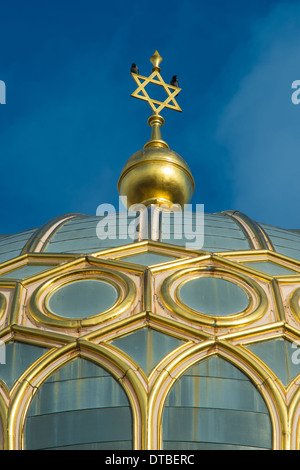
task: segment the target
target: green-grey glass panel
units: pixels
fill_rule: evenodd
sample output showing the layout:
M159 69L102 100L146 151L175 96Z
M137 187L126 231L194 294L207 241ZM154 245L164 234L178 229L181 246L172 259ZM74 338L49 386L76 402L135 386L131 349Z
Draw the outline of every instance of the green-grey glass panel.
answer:
M29 366L45 353L49 349L24 343L18 342L10 342L5 345L5 364L0 363L0 379L4 381L9 389L13 386L16 381Z
M78 410L73 411L42 415L34 417L28 417L25 426L25 450L50 449L65 446L80 445L84 444L89 451L90 445L94 445L98 442L102 443L104 448L110 448L113 442L116 451L118 448L118 442L127 441L128 448L132 448L132 421L130 407L113 408ZM123 443L121 448L125 448Z
M57 382L61 382L69 380L80 379L94 377L111 377L108 371L101 367L96 366L93 362L77 358L77 359L69 362L62 367L58 368L56 371L51 374L46 383Z
M87 279L85 280L74 281L64 285L56 290L49 298L48 305L51 311L57 315L66 318L85 318L102 312L108 309L116 302L118 295L116 288L109 283L99 280Z
M116 381L112 381L110 376L104 377L94 377L73 379L57 382L48 382L43 385L43 396L36 401L36 409L30 412L38 412L38 414L57 413L71 411L77 408L83 409L104 408L118 406L126 406L128 402L127 397ZM59 394L53 403L53 398L56 394L59 387ZM91 389L93 390L93 395L89 394Z
M114 441L112 442L91 442L82 444L74 445L68 445L64 446L52 447L51 450L82 450L82 451L86 450L90 451L97 450L117 450L121 451L126 450L131 450L132 446L131 441Z
M30 231L22 232L17 234L5 236L0 239L0 244L1 252L6 246L5 250L7 251L11 250L11 246L15 246L17 245L23 247L25 244L35 231L36 230L28 230Z
M22 279L44 271L53 267L54 266L44 265L26 265L8 272L0 276L1 278L18 279Z
M130 405L126 394L120 384L104 369L91 362L81 358L76 358L52 374L40 387L36 393L30 406L25 423L25 449L84 449L88 450L99 449L132 449L132 417Z
M69 221L60 227L51 238L44 251L49 252L88 253L99 251L103 249L126 245L134 241L131 237L127 228L133 217L127 217L127 223L118 213L103 217L85 217L78 219ZM102 219L110 230L111 235L104 239L100 239L97 234L97 228L98 224Z
M282 338L270 340L262 342L250 344L246 346L249 349L263 361L276 375L280 379L284 386L288 385L290 381L294 379L300 372L300 352L299 345L290 342Z
M295 259L300 260L300 236L298 233L291 231L264 224L260 224L263 229L267 234L269 236L276 251L277 252L284 255Z
M263 229L267 232L269 236L274 238L274 240L281 241L283 245L284 243L288 245L289 242L297 244L300 244L300 234L296 232L265 224L260 224Z
M265 412L265 406L256 392L252 384L247 380L240 380L238 388L232 387L232 381L223 378L209 377L185 376L173 387L168 400L169 406L177 406L178 403L184 407L217 408L229 408L233 410L254 411L261 412ZM201 394L198 393L201 389Z
M218 444L228 444L240 446L245 446L267 448L271 449L270 428L270 418L266 414L240 411L225 409L208 409L194 408L174 407L165 409L164 416L163 426L168 429L167 441L173 441L173 449L177 449L177 442L182 440L195 442L198 441L202 443L211 442Z
M253 262L248 262L244 264L252 268L259 270L268 274L277 276L278 275L283 275L296 274L296 272L283 266L280 266L279 264L268 261L257 261Z
M227 361L217 356L213 356L202 361L188 369L172 388L167 397L163 413L163 443L164 449L178 449L182 448L207 450L212 449L272 449L272 435L271 422L265 402L257 389L245 374Z
M16 257L20 255L26 243L35 231L36 230L30 230L28 231L19 233L19 234L5 236L1 237L0 242L0 263L7 261Z
M236 367L232 366L232 364L225 360L221 359L217 356L213 356L208 360L204 360L197 363L192 367L185 372L184 376L215 377L219 378L241 380L245 380L245 374L241 370Z
M19 251L14 251L3 253L0 254L0 264L5 262L9 260L11 260L19 256L20 255L20 251L18 250Z
M150 328L144 328L112 341L112 344L116 346L125 352L140 365L146 374L148 375L155 366L168 354L185 342L174 337L159 332Z
M121 261L124 261L147 266L166 262L176 259L175 257L168 256L155 253L140 253L142 254L138 254L121 258Z
M233 237L223 237L222 235L218 236L206 235L205 233L204 241L203 250L212 251L224 251L239 250L250 249L249 244L247 240L245 240Z
M224 316L241 312L246 309L249 303L249 299L245 291L235 284L229 281L220 278L207 276L209 277L204 277L193 279L184 283L180 289L179 294L182 302L192 309L205 314L217 316Z
M80 238L73 240L62 241L49 244L45 250L46 252L59 253L63 252L66 253L90 253L99 251L108 248L112 248L125 245L134 241L131 239L125 239L125 240L117 238L111 239L108 238L100 241L98 238L95 237L90 239Z
M204 214L204 245L198 248L209 251L221 251L249 249L250 245L244 233L236 222L224 216L212 215ZM184 246L186 243L192 241L185 235L191 236L194 234L196 225L195 222L196 214L192 212L188 219L189 227L186 226L183 215L179 214L175 215L163 213L162 218L162 228L161 241L178 245ZM195 249L197 249L196 238L195 240Z
M260 450L258 451L265 450L270 450L268 449L262 449L261 447L247 446L235 445L215 443L204 443L180 441L176 441L176 450L205 450L203 451L211 450L209 451L216 450L222 450L220 451L231 450L240 451L245 450L249 451ZM174 450L174 442L170 441L164 441L164 450Z

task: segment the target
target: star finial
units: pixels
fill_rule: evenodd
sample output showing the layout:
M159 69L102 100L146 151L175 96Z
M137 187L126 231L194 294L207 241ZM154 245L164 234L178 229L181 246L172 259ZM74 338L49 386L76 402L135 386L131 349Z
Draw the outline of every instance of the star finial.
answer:
M158 51L155 51L154 55L150 58L150 62L153 64L154 68L159 69L160 72L160 63L161 63L163 59L162 58L159 54Z
M154 54L150 59L150 62L153 64L152 73L148 78L137 73L130 72L135 81L138 87L131 95L131 96L148 102L150 106L153 111L153 114L157 115L165 108L172 109L178 111L182 111L177 102L175 98L182 89L177 86L169 85L165 83L159 72L160 72L160 64L163 59L156 50ZM163 87L167 95L165 101L161 101L151 98L146 91L146 86L150 83Z

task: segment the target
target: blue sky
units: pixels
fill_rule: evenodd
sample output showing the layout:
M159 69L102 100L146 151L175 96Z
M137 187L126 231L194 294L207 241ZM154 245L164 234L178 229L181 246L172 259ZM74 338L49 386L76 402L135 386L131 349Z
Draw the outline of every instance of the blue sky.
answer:
M143 76L151 73L150 57L157 49L163 58L161 74L167 82L176 73L182 90L178 98L182 113L166 110L162 113L167 121L161 132L168 145L188 162L196 182L196 189L191 204L203 204L207 213L234 209L245 213L256 221L287 228L300 228L299 193L300 153L300 106L291 103L292 81L300 79L300 2L265 0L220 0L126 1L54 0L50 2L12 0L1 4L0 29L1 48L0 79L6 82L6 105L0 105L1 212L0 219L0 234L13 233L40 226L52 218L65 213L76 212L95 215L98 204L109 203L118 206L117 182L123 166L129 157L143 146L150 136L147 119L152 113L147 103L130 97L136 86L130 74L131 62L136 61Z

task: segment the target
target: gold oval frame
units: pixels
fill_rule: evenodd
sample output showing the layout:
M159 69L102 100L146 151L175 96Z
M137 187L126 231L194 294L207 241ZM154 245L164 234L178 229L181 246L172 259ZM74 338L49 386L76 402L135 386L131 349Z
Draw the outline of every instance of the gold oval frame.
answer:
M190 321L203 324L209 326L218 327L241 326L257 320L263 316L268 306L268 300L266 295L261 286L251 279L237 272L223 268L215 267L210 268L206 266L204 267L197 267L187 268L173 274L165 279L162 284L160 294L165 305L172 313ZM204 277L214 277L214 276L231 282L241 288L247 295L249 299L248 305L243 311L223 317L205 314L197 311L184 304L180 298L179 291L181 286L186 282L192 279ZM170 291L175 282L177 284L174 291L174 296ZM180 278L184 278L186 276L190 276L180 282ZM253 301L256 294L256 302Z
M54 327L65 328L91 327L111 319L127 310L133 302L136 296L136 288L134 283L131 279L124 275L105 268L83 268L76 270L72 270L48 280L36 289L31 296L28 304L30 313L36 321L45 325ZM69 318L67 319L52 312L47 306L48 299L56 290L69 283L87 279L100 280L112 285L117 290L118 298L110 308L86 318Z

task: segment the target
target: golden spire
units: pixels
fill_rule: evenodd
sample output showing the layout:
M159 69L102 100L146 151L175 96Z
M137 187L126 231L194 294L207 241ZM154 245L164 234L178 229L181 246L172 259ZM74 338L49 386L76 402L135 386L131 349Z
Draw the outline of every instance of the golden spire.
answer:
M163 59L156 50L150 60L153 66L152 71L149 77L140 75L136 65L131 73L138 87L131 96L148 102L153 112L149 118L148 123L152 129L150 141L145 144L143 150L136 153L129 159L122 171L118 184L118 189L121 196L126 196L128 208L133 204L140 203L145 205L154 204L183 204L188 203L194 190L194 181L188 166L184 160L178 154L171 150L166 142L161 139L161 128L164 124L164 119L159 113L165 108L182 111L175 98L182 89L177 86L166 84L160 74L160 65ZM162 87L166 93L166 99L161 101L151 98L145 89L149 83Z

